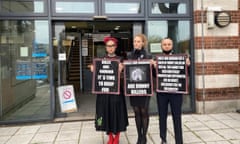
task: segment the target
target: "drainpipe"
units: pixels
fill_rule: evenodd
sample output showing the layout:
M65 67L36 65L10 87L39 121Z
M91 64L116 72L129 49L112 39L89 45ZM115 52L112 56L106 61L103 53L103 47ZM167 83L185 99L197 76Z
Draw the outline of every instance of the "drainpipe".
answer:
M204 52L204 11L203 0L201 0L201 23L202 31L201 35L202 35L201 41L201 45L202 49L201 47L202 62L202 97L203 105L202 109L204 114L205 114L205 97L206 99L205 92L205 67Z

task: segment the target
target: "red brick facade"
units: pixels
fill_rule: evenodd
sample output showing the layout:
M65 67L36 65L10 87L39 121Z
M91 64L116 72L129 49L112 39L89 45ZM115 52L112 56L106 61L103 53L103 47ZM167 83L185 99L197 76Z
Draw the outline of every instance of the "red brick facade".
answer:
M206 37L205 35L204 40L204 49L211 49L216 48L221 49L225 48L223 49L229 48L227 49L235 48L239 47L240 43L239 37L234 36L234 37ZM200 37L195 37L195 49L201 49L202 47L202 38Z
M204 69L205 67L204 75L215 75L234 74L238 74L240 78L240 0L238 2L238 10L234 11L226 11L230 13L231 17L231 22L234 23L238 23L238 36L213 37L207 36L204 37L204 49L208 50L211 49L220 49L218 50L225 49L238 49L239 55L238 53L239 58L238 62L208 62L206 61ZM231 87L227 88L206 88L205 91L206 101L227 100L229 100L240 99L240 87ZM194 46L195 50L201 50L202 48L202 38L200 37L196 37L195 35L194 42ZM195 12L194 10L194 24L202 23L201 22L201 12L200 10L196 10ZM195 92L196 100L198 101L202 101L203 90L201 89L196 88ZM195 74L198 75L202 75L202 63L198 62L195 65ZM204 11L204 23L206 23L206 11Z
M204 66L205 72L203 72L207 75L222 74L235 74L239 73L239 66L237 66L237 63L231 62L220 62L222 63L218 62L220 63L208 63L204 64ZM202 64L197 62L195 66L196 70L195 74L198 75L202 75Z
M219 88L207 89L205 90L205 94L206 98L205 99L206 101L219 100L225 100L238 99L240 98L239 95L239 87L235 87L237 88ZM203 100L202 95L202 89L196 89L196 99L197 101L201 101Z

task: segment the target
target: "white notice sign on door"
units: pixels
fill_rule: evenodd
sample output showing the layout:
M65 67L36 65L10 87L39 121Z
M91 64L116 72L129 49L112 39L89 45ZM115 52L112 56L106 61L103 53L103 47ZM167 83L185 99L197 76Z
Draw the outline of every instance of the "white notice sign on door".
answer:
M58 60L61 61L66 61L66 53L59 53L58 56Z
M82 56L88 56L88 48L82 48Z

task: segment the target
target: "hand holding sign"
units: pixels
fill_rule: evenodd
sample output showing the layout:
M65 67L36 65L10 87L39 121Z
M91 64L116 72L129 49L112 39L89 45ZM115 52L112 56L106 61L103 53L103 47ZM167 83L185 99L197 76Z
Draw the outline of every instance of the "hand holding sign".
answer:
M124 68L123 64L121 63L119 63L119 72L123 72L122 71Z

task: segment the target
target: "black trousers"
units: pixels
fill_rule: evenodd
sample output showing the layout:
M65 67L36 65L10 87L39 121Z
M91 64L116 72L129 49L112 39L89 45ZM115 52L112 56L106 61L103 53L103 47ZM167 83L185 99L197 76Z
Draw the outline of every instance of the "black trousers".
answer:
M159 118L160 136L161 140L166 142L167 130L167 124L168 108L168 104L170 104L171 111L173 120L174 127L175 139L176 144L183 144L182 127L181 112L182 114L181 107L182 107L183 95L181 94L160 93L157 93L157 98L158 108Z

